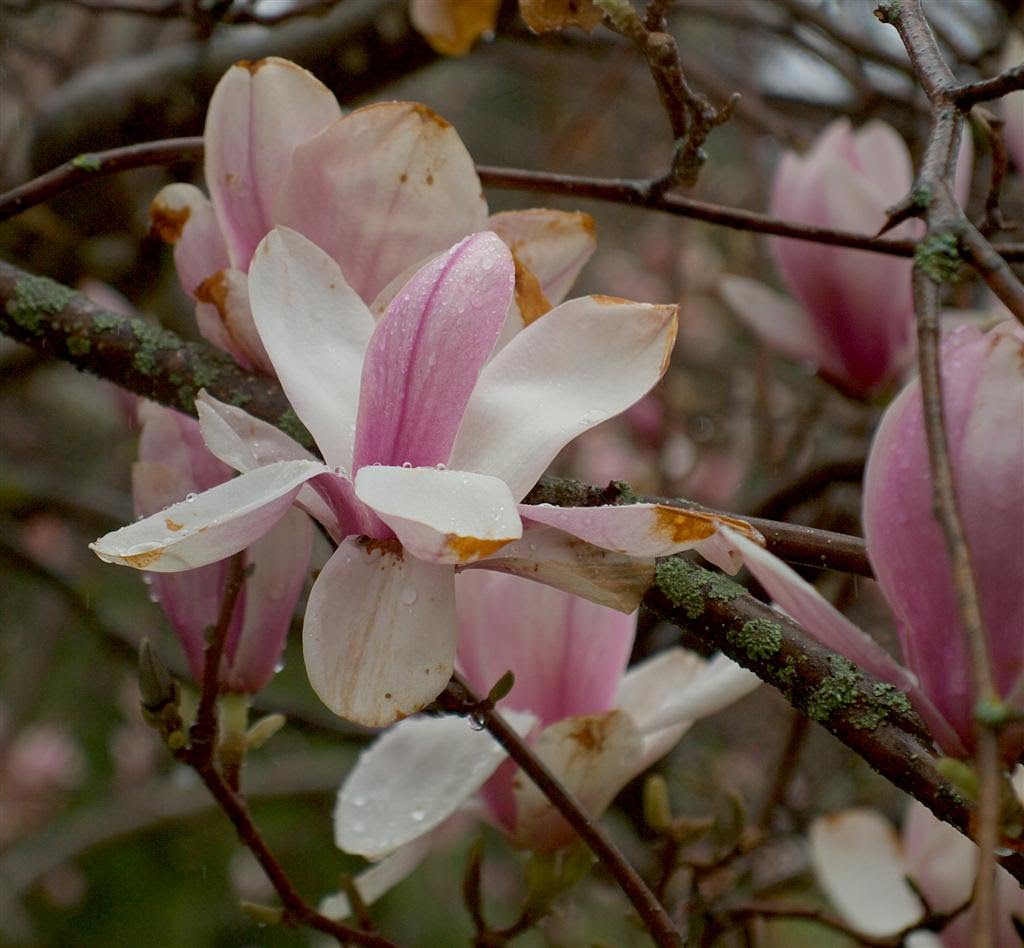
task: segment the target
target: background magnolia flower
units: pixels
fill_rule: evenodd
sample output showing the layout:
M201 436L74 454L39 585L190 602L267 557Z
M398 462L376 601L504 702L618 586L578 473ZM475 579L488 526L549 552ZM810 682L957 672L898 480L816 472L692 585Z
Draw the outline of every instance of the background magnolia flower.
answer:
M225 643L221 680L224 690L255 694L271 680L286 642L288 630L307 575L312 545L312 526L303 512L293 509L246 552L246 563L252 570L237 599ZM211 454L202 439L197 421L151 403L140 403L139 413L142 424L138 460L132 468L133 498L137 516L158 515L171 505L229 481L234 471ZM226 559L195 569L172 573L148 573L146 578L182 646L195 681L203 681L205 630L217 621L229 568Z
M764 342L786 356L811 363L832 382L856 397L866 397L899 378L913 357L913 304L910 287L911 260L773 237L769 242L780 277L796 301L786 298L758 281L732 276L722 280L722 295L731 308ZM784 219L867 234L876 233L886 221L885 211L908 193L914 181L910 154L900 134L883 122L874 119L855 132L847 118L838 118L827 127L804 156L786 151L773 178L771 214ZM959 200L966 200L972 152L968 136L961 147L957 181ZM910 234L913 223L894 230L893 235Z
M734 538L745 564L780 607L831 648L907 692L945 754L967 757L974 747L973 711L976 698L945 545L934 515L919 381L914 379L892 403L882 419L870 451L865 478L864 520L868 551L876 577L897 618L906 669L829 604L788 566L742 537ZM979 594L994 677L1001 696L1020 703L1024 662L1024 333L1016 323L1004 323L985 334L967 325L955 329L942 344L945 419L954 477ZM1024 747L1024 731L1015 725L1002 732L1005 759L1014 761Z
M492 572L471 571L458 576L459 664L474 690L485 694L508 669L515 674L515 685L500 707L521 733L528 733L533 749L589 814L599 817L624 785L671 749L695 720L720 710L754 689L760 680L721 655L709 661L679 648L670 649L626 672L637 616L625 615L548 587ZM364 753L340 790L335 815L335 839L341 849L375 859L388 858L356 880L361 892L372 899L410 873L429 848L429 838L479 792L479 803L468 808L503 829L517 845L547 853L573 842L574 831L488 734L473 730L462 718L413 718L398 724ZM347 915L347 900L335 896L324 907L332 915Z
M880 939L910 928L925 917L922 895L933 912L953 913L971 898L976 874L977 846L953 827L937 819L922 805L914 801L908 809L901 837L897 836L889 822L874 810L855 809L817 819L810 828L811 856L817 880L846 922L865 935ZM1018 948L1021 939L1012 921L1016 917L1024 922L1024 891L1004 868L997 869L997 902L999 909L994 948ZM970 909L960 914L939 933L917 931L906 940L911 948L968 948L974 912ZM1019 794L1024 787L1024 771L1019 770L1014 781Z
M1006 96L999 102L1004 122L1003 136L1007 148L1019 172L1024 174L1024 91L1017 91ZM1020 30L1010 29L999 65L1000 70L1006 70L1024 63L1024 34Z
M716 516L650 504L589 508L519 505L551 460L573 437L638 401L663 375L675 335L676 308L594 297L566 302L516 335L489 361L508 314L515 283L514 256L494 233L475 234L425 265L399 290L378 323L331 257L298 233L279 227L262 242L251 267L253 313L260 336L291 404L322 450L323 464L272 426L207 397L199 403L204 439L214 454L243 474L196 497L99 539L92 547L101 559L165 573L214 563L258 540L296 501L320 521L338 546L311 590L304 626L304 654L311 685L337 714L368 725L385 725L419 709L436 697L450 677L455 655L454 570L475 563L579 590L631 612L651 580L654 557L693 547L728 568L729 547L715 534ZM637 563L608 553L646 557Z
M415 267L470 233L490 228L505 240L517 258L516 312L520 327L562 300L595 247L594 224L588 214L540 209L507 212L489 215L473 162L453 126L425 106L407 101L373 104L344 116L332 93L311 74L287 60L272 57L255 63L239 63L226 72L211 98L205 126L205 174L211 198L189 184L170 184L155 197L151 210L154 228L175 246L175 262L182 287L197 300L196 316L201 333L247 368L273 375L274 368L252 320L247 275L255 247L277 223L289 226L317 243L339 264L348 282L368 305L397 280L374 311L381 312Z

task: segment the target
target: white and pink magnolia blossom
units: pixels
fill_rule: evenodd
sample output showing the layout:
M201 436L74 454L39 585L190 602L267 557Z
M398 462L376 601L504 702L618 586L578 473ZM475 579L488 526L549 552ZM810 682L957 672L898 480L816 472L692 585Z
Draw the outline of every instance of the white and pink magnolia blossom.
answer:
M162 189L150 209L155 230L174 245L175 262L182 287L197 301L196 316L201 334L245 367L273 375L274 367L252 319L247 276L255 247L275 225L286 225L314 241L334 259L357 294L369 305L396 280L403 284L414 268L468 234L488 229L500 234L517 259L516 320L519 328L562 300L596 245L593 219L584 213L537 209L489 214L471 157L453 127L424 105L408 102L377 103L343 115L332 93L307 71L284 59L273 58L233 65L218 84L211 99L205 126L205 170L210 199L192 185L177 183ZM374 311L381 312L391 296L386 291Z
M1006 146L1019 174L1024 178L1024 90L1010 93L999 101L999 106L1004 122L1003 135ZM1011 29L1007 37L1000 63L1000 69L1005 70L1024 64L1024 33L1017 29Z
M883 938L911 929L926 916L922 896L933 913L954 913L970 900L975 880L978 850L975 844L953 827L937 818L916 800L909 805L900 837L883 815L869 809L854 809L818 818L810 829L811 854L816 878L844 920L857 931L869 937ZM1021 941L1012 919L1024 920L1024 892L1006 869L997 869L996 895L998 911L993 948L1018 948ZM913 948L968 948L975 913L969 908L938 932L916 931L905 942ZM1014 783L1019 794L1024 787L1024 771L1018 769Z
M386 725L423 707L441 691L452 672L456 647L454 569L472 564L529 575L631 612L653 577L653 557L695 547L721 566L733 567L729 548L714 531L720 517L651 504L582 508L519 504L561 448L582 432L629 407L649 391L665 371L676 330L676 308L594 296L565 302L515 335L489 359L503 333L514 292L515 264L507 245L490 231L473 235L422 267L395 295L379 323L329 255L297 232L277 227L260 243L249 273L256 328L288 399L322 451L322 463L274 427L205 396L198 404L204 438L213 453L243 475L97 541L92 547L102 559L141 569L172 573L219 561L262 537L295 502L322 523L338 546L310 593L303 634L306 668L316 693L337 714L368 725Z
M270 681L281 656L294 611L308 572L312 541L312 525L300 510L292 510L246 551L246 563L252 570L240 591L227 633L220 679L223 689L240 693L256 693ZM167 408L143 402L138 409L142 425L138 459L132 471L134 505L137 516L158 516L172 505L231 480L233 470L210 453L203 441L197 421ZM228 575L228 562L223 560L194 569L174 573L154 572L145 576L181 645L196 683L203 680L205 630L217 621ZM168 515L165 525L173 530L176 522Z
M747 566L776 602L826 645L906 692L945 754L968 757L974 749L976 695L946 547L934 514L919 380L913 380L891 404L882 419L871 448L865 478L864 521L868 552L876 576L897 620L905 668L896 663L876 642L846 619L785 564L740 536L733 538ZM961 325L946 338L941 349L945 421L955 485L981 605L988 651L998 693L1020 710L1024 701L1024 332L1018 324L1006 322L986 333ZM1002 731L1004 757L1012 762L1024 748L1024 729L1013 725Z
M791 239L771 238L770 246L781 279L794 300L757 281L733 275L722 280L722 293L728 305L764 342L785 356L810 363L827 379L854 396L867 397L900 378L913 359L913 304L910 285L911 262L907 259ZM786 151L774 177L770 213L782 219L870 235L879 231L886 219L886 209L905 197L914 183L910 153L897 131L875 119L855 132L847 118L832 121L804 156ZM958 198L965 201L972 153L968 137L961 148L957 179ZM894 237L914 233L910 222L891 232Z
M552 588L492 572L472 571L461 574L456 582L459 629L458 664L473 688L483 695L510 669L516 684L498 707L590 816L599 817L625 784L671 750L694 721L719 711L754 689L760 681L721 654L710 660L674 647L626 671L635 632L636 615L624 615ZM339 848L382 862L355 879L363 898L373 899L409 874L453 818L473 814L501 828L517 846L549 853L572 842L576 833L488 734L472 728L461 718L412 718L399 723L365 751L340 790L335 813L335 838ZM348 914L345 897L333 897L323 907L334 916Z

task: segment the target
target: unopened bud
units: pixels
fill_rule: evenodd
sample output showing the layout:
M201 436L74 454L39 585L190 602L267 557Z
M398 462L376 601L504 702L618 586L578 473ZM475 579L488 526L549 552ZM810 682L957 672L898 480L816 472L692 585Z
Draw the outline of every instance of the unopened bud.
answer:
M261 747L285 725L287 720L283 714L275 713L266 716L255 722L248 730L246 734L246 747L249 752Z
M177 687L167 668L160 659L148 638L144 638L140 643L138 671L142 707L152 714L158 714L163 707L177 701Z
M487 696L486 703L493 707L499 701L507 696L511 691L515 683L515 674L510 670L504 673L494 685Z
M278 925L283 921L284 914L282 909L246 901L242 901L240 904L241 909L255 921L261 925Z
M667 783L664 777L659 774L650 774L643 785L643 812L645 821L652 830L659 833L664 833L670 830L672 823L672 814Z

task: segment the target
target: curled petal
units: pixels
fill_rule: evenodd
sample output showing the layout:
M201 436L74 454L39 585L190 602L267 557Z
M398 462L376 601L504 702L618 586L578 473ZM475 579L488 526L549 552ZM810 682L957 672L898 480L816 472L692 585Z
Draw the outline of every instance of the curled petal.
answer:
M421 717L403 721L380 737L360 758L340 789L334 815L335 840L340 849L376 860L434 829L461 807L486 781L505 759L506 753L486 731L472 729L465 719L454 717L432 718ZM536 723L532 715L513 712L505 717L522 736Z
M419 710L436 697L447 684L454 666L456 631L454 600L454 574L450 567L431 564L405 554L396 541L359 540L349 537L342 541L321 572L309 596L303 631L303 650L309 681L323 702L339 716L367 726L382 727Z
M492 554L509 542L522 536L522 525L508 487L496 478L466 472L420 468L369 466L360 469L355 480L356 496L390 527L406 549L416 557L438 563L469 563Z
M816 876L843 918L857 930L872 937L886 937L910 927L923 917L924 911L920 900L906 881L907 869L898 838L889 822L873 811L857 809L820 818L812 824L810 834L811 854Z
M311 432L329 465L351 468L361 370L374 321L366 307L347 282L335 262L305 237L286 228L276 228L262 241L253 260L250 275L253 315L275 370L296 413Z
M409 15L414 28L424 37L434 50L444 55L455 56L465 55L481 35L494 29L501 0L410 0Z
M514 337L485 367L467 405L449 463L452 467L492 474L508 483L514 496L522 499L561 448L582 432L630 407L657 383L668 364L676 331L676 307L631 303L606 297L588 297L564 303Z
M166 242L174 245L174 260L179 279L183 288L189 295L194 296L196 288L212 274L230 266L227 251L213 207L207 197L195 186L183 183L176 183L164 187L155 197L150 207L151 228Z
M274 370L255 325L250 305L248 280L245 273L234 269L224 269L215 272L196 287L193 293L200 305L197 309L197 319L200 330L209 341L225 350L245 368L273 376Z
M286 512L303 484L326 470L320 462L286 461L258 469L217 486L194 498L174 505L156 514L101 537L89 546L103 561L159 572L174 572L202 566L225 558L244 549L266 533Z

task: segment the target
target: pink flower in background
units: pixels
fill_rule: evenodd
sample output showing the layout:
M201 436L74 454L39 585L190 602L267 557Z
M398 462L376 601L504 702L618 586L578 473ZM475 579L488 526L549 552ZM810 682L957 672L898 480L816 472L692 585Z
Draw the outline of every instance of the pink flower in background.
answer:
M461 574L456 582L459 631L458 663L475 691L485 694L508 669L515 674L515 686L499 707L587 812L597 818L625 784L669 751L694 721L718 711L754 689L760 680L721 655L709 661L679 648L670 649L626 672L637 616L624 615L551 588L495 573L475 571ZM461 718L415 718L399 723L364 753L340 790L335 815L335 841L344 850L384 861L356 879L363 897L375 898L410 872L429 849L431 839L455 813L471 810L501 828L517 845L548 853L571 843L576 834L540 792L517 769L488 734L474 730ZM348 913L347 900L337 896L326 903L325 910L340 917Z
M224 690L245 693L261 691L273 676L283 650L291 620L308 572L312 541L312 525L299 509L287 513L273 529L249 548L245 558L252 571L237 600L227 637L221 679ZM173 504L229 481L234 472L210 453L202 439L196 420L150 403L140 402L141 431L138 460L132 470L134 506L137 516L159 515ZM196 569L173 573L151 572L145 577L180 642L196 683L203 680L205 629L216 622L222 602L229 565L225 559Z
M454 567L475 563L561 585L632 611L652 578L653 557L693 547L729 567L729 550L716 535L714 516L653 505L573 509L518 504L565 443L640 399L662 377L675 334L676 307L637 304L599 296L564 303L517 334L489 360L505 326L515 283L514 257L494 233L475 234L425 265L397 293L378 323L328 254L294 231L278 228L262 242L251 267L253 311L260 336L292 406L318 443L324 464L275 428L207 397L199 405L206 444L243 475L99 540L92 547L106 561L162 572L186 570L223 559L264 535L296 501L323 524L338 546L311 591L304 627L305 664L314 689L335 713L371 726L391 723L431 702L448 681L455 658Z
M767 344L784 355L813 364L823 376L853 396L867 397L900 378L913 358L913 304L910 285L911 262L907 259L788 239L772 238L770 244L780 277L795 300L788 299L758 281L730 276L722 280L722 295L733 310ZM787 151L778 167L773 184L771 214L784 219L871 235L883 227L886 209L907 195L914 181L909 151L897 132L881 121L871 121L855 132L845 117L830 123L804 157ZM961 149L957 180L960 201L966 200L972 152L968 136ZM914 225L908 224L892 232L896 236L910 234Z
M974 748L973 712L976 698L945 545L934 517L919 382L915 380L895 399L883 417L870 452L865 479L864 520L868 551L876 577L896 616L906 669L897 664L881 647L837 611L785 564L742 537L733 537L745 564L777 603L829 647L906 692L945 754L968 757ZM965 325L953 331L942 344L945 421L955 482L979 594L994 676L1000 695L1021 702L1024 671L1024 331L1015 323L1005 323L986 333ZM1002 731L1004 758L1013 762L1024 748L1024 729L1014 725Z
M874 938L884 938L910 928L926 916L922 896L933 912L953 913L971 899L976 874L977 846L953 827L937 819L922 804L914 802L909 806L900 838L886 819L873 810L854 809L817 819L809 831L815 876L844 920L857 931ZM1024 919L1024 892L1006 869L998 868L996 890L999 909L994 948L1018 948L1021 939L1013 924L1013 917ZM916 948L968 948L974 913L969 908L938 933L917 931L906 942ZM1020 794L1024 772L1019 770L1014 781Z
M1000 100L999 105L1005 123L1003 133L1005 144L1019 173L1024 177L1024 91L1015 91ZM1015 29L1010 29L999 65L1000 71L1024 64L1024 33Z
M161 190L150 211L156 231L175 245L175 260L182 287L197 300L196 314L200 332L245 367L273 375L274 368L252 319L247 275L255 247L277 223L289 226L315 242L337 262L351 288L379 314L390 300L389 284L402 285L417 266L463 237L486 228L497 232L515 253L517 264L515 310L518 329L561 301L595 247L594 223L587 214L540 209L489 214L472 160L452 125L420 103L380 102L343 116L332 93L309 73L289 61L273 57L253 63L240 63L228 70L212 95L205 127L205 169L210 199L192 185L176 183Z

